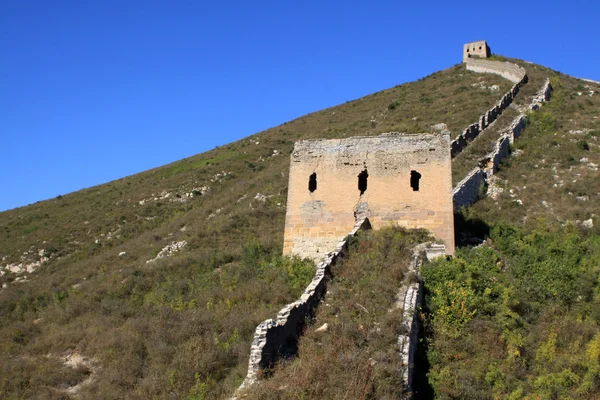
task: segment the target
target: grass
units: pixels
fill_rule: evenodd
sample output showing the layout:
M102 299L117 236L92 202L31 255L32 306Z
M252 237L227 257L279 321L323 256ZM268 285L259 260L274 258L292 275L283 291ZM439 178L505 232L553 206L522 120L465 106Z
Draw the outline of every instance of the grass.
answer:
M329 284L329 290L323 305L318 310L314 320L300 340L297 358L282 362L276 366L271 376L253 387L247 394L251 399L288 399L292 398L321 399L365 398L388 399L399 398L402 394L401 362L396 344L400 333L401 309L393 309L397 294L411 259L411 247L427 239L428 234L423 231L408 231L397 228L387 228L379 231L363 231L351 246L348 256L333 269L334 278ZM316 329L326 323L329 327L324 333Z
M91 377L80 393L81 398L95 398L99 392L106 399L137 398L228 398L246 375L250 343L257 323L276 314L281 306L296 298L310 272L309 264L281 260L290 153L296 140L378 134L387 131L430 131L433 124L445 122L454 135L472 123L507 91L511 83L496 76L470 73L460 64L421 79L295 119L287 123L169 165L27 206L0 213L0 265L38 261L43 253L50 258L22 283L9 271L0 277L0 314L0 398L66 398L66 389ZM588 84L553 72L562 81L562 96L556 95L545 109L551 116L531 123L517 145L522 154L502 166L499 176L511 183L497 202L487 199L476 204L467 217L493 224L508 220L528 230L528 224L542 216L558 226L563 221L589 218L598 213L596 172L588 168L589 161L598 164L598 96L577 95ZM96 371L65 367L60 357L75 351L99 363ZM533 82L549 73L545 68L523 63L531 79L518 96L531 96L541 85ZM184 240L188 243L179 253L152 263L146 263L170 243ZM500 85L497 93L480 87L483 81L485 86ZM565 183L554 189L554 174ZM264 202L255 199L257 193L268 196ZM548 133L547 126L554 120L556 129ZM359 303L371 310L367 297ZM553 211L539 204L546 199ZM577 143L586 140L589 151ZM512 199L510 189L519 195ZM522 198L523 207L514 203ZM582 134L568 131L584 129ZM588 201L575 199L587 195Z
M275 255L281 254L290 154L296 140L314 138L339 138L395 130L430 131L430 126L444 121L456 133L471 123L511 85L499 77L472 74L459 65L421 79L295 119L280 126L168 165L0 214L0 265L38 261L40 252L49 254L49 259L22 283L9 271L0 277L0 313L1 398L64 398L66 388L91 376L91 383L81 389L81 398L94 398L100 392L105 399L138 398L228 398L245 376L250 346L255 326L295 298L306 277L306 268L292 269ZM74 371L58 362L59 355L75 351L98 362L98 371ZM188 245L170 257L146 264L170 243L185 240ZM250 266L246 249L259 248L261 258ZM500 85L499 93L477 87L483 80L487 86ZM254 199L257 193L268 196L265 202ZM373 116L377 122L374 129L370 123ZM392 111L389 103L399 103Z
M600 389L600 369L597 349L600 336L600 319L597 313L599 272L598 221L600 188L595 167L600 161L597 130L600 123L600 98L595 94L599 87L535 65L519 62L528 72L531 81L521 91L523 103L538 90L545 77L550 77L554 88L552 99L539 111L528 115L527 128L514 146L515 153L501 164L496 183L505 190L497 199L485 198L462 212L462 218L471 223L492 230L485 246L475 249L460 249L452 261L438 261L423 270L426 289L426 334L424 349L427 361L421 365L427 372L418 389L436 399L464 398L549 399L553 398L594 399ZM593 228L583 226L579 222L592 219Z
M505 190L497 200L487 199L474 205L472 212L490 225L503 221L525 226L534 225L539 218L543 218L554 224L563 225L592 218L598 227L596 216L600 215L599 199L600 187L596 167L600 163L599 140L593 133L600 125L600 96L576 95L583 88L579 80L555 73L551 75L554 89L553 97L540 111L529 114L527 128L523 135L514 145L519 154L508 159L503 163L497 176L499 184Z
M600 387L600 323L598 287L600 252L599 236L579 232L574 226L564 230L541 223L536 230L530 232L504 225L493 229L488 247L460 250L454 259L437 261L422 269L427 293L427 318L429 371L427 377L437 399L465 398L490 399L502 398L511 399L596 399Z

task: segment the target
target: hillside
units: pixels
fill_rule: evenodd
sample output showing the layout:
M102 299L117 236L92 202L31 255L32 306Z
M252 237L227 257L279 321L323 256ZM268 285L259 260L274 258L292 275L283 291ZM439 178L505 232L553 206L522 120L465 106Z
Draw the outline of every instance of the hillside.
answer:
M0 294L0 398L94 398L98 392L105 398L225 398L231 395L245 375L254 327L296 297L312 277L313 265L281 257L289 160L294 140L314 138L336 138L396 131L423 132L436 131L435 124L445 123L454 136L474 121L512 86L500 76L473 73L458 65L415 81L308 115L241 140L160 168L0 214L0 282L2 286ZM530 230L540 215L551 225L592 218L592 232L598 234L598 193L597 182L600 87L519 60L531 79L516 99L516 106L526 104L549 76L558 92L543 110L532 116L526 132L516 144L517 153L503 165L497 177L498 198L485 198L461 216L477 230L507 222ZM453 162L453 171L469 171L471 162L488 149L491 137L483 135Z

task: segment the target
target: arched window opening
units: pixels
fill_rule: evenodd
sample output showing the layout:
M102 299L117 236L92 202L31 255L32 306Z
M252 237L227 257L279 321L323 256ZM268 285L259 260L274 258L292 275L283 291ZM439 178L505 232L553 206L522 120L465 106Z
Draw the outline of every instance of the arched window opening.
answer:
M314 173L310 175L308 185L308 189L311 193L315 191L317 188L317 175L318 174Z
M414 192L415 191L419 191L419 187L421 175L420 173L414 170L411 170L410 185Z
M365 168L358 176L358 188L360 192L361 196L367 189L367 183L368 173L366 169Z

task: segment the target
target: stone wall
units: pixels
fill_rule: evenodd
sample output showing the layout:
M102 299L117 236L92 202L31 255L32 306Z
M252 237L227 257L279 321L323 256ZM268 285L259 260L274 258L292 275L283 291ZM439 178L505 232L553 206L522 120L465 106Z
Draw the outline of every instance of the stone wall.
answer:
M551 95L552 88L549 79L547 79L544 85L533 99L532 103L529 105L529 109L532 111L539 109L544 102L548 101Z
M260 370L274 365L278 359L287 354L295 353L298 339L304 328L307 320L313 316L317 307L327 290L327 283L331 276L331 266L335 265L338 259L344 256L347 251L347 238L338 242L333 251L327 254L323 261L317 266L314 278L297 301L289 304L280 310L275 320L271 319L265 320L257 326L252 344L247 375L236 394L252 385L257 381ZM348 237L354 236L359 230L371 229L371 225L368 219L364 218L357 222L352 230L348 233Z
M444 241L449 254L454 253L454 244L450 141L449 134L401 134L393 133L374 137L359 137L343 139L301 141L296 143L291 159L284 241L284 255L292 254L313 259L317 263L343 239L359 217L368 217L374 229L394 224L408 228L424 228L430 230L435 237ZM365 187L361 190L359 176L363 176Z
M527 119L525 115L521 114L514 119L509 129L509 134L511 142L511 145L517 139L525 128Z
M506 93L501 98L493 107L488 110L479 118L479 122L473 124L468 127L451 142L451 157L453 158L457 155L474 139L485 129L496 120L499 115L510 105L518 93L521 86L527 83L527 77L525 70L514 64L483 60L469 59L467 62L467 69L476 72L495 73L515 82L512 88ZM485 61L485 67L478 68L477 64L483 61ZM505 72L510 70L510 74ZM519 78L516 82L515 78Z
M497 171L501 161L510 154L510 146L521 134L526 127L526 116L520 113L513 121L509 127L500 137L497 141L493 151L478 161L478 166L469 173L464 179L459 182L453 190L453 194L454 206L456 210L473 203L479 198L481 184L490 185L490 180ZM552 88L549 79L547 79L537 95L533 98L531 103L528 107L529 110L537 110L541 105L549 100L551 96Z
M486 176L484 171L480 167L476 167L462 180L457 185L453 190L454 208L458 210L463 207L473 204L478 198L481 191L480 189L482 185L486 185Z
M500 137L495 144L494 150L479 161L481 167L484 168L486 176L490 176L495 174L501 161L510 154L510 136L505 134Z
M487 45L486 41L477 41L475 42L468 43L463 46L463 62L465 62L472 58L472 57L487 58L491 55L491 51L489 46Z
M470 58L466 62L466 66L467 70L479 73L490 73L499 75L515 83L519 83L526 75L526 71L517 65L509 62L503 62Z
M401 371L404 385L409 394L412 392L412 387L414 371L414 363L418 342L418 336L420 327L419 320L419 311L420 307L423 303L423 286L421 280L413 278L419 276L419 271L424 259L432 260L433 258L444 256L446 252L444 245L429 243L423 243L414 247L412 259L404 281L399 292L397 299L397 307L402 311L402 332L399 336L397 341L403 366Z

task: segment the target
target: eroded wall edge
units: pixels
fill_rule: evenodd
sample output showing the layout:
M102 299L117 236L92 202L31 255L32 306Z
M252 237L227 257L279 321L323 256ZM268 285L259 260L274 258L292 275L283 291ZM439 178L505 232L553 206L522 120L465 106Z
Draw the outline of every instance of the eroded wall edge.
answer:
M489 186L492 176L496 174L499 165L502 160L510 154L510 146L521 134L526 126L526 116L520 113L513 121L505 133L500 136L496 143L493 151L479 160L477 167L470 171L464 179L459 182L453 190L454 207L456 211L463 207L468 206L474 203L480 197L480 189L482 184ZM552 87L548 78L543 85L528 107L529 110L534 111L538 110L542 105L550 99L552 91Z
M486 60L470 59L466 62L467 70L479 73L491 73L499 75L515 83L510 90L502 96L500 100L490 109L480 116L478 123L474 123L468 127L451 142L451 157L453 158L462 152L464 148L490 125L510 105L518 93L520 88L529 81L524 69L514 64L506 62L505 63Z
M321 263L317 265L315 276L299 299L287 305L280 310L275 320L271 319L265 320L257 326L252 344L247 375L232 400L236 399L241 392L256 383L260 370L272 366L281 356L291 344L295 344L303 330L307 319L313 316L317 307L327 290L327 283L331 275L331 268L337 261L347 253L347 238L355 235L360 230L371 229L371 224L366 217L357 222L354 228L349 232L348 236L339 242L334 251L329 253Z
M427 242L417 245L413 249L412 259L397 298L397 307L401 309L402 315L402 333L398 337L397 342L402 362L402 370L401 372L405 390L410 394L412 390L415 357L418 344L418 336L420 327L419 320L419 312L424 298L422 281L418 278L420 274L420 268L424 260L431 260L435 258L445 256L446 250L444 245Z

